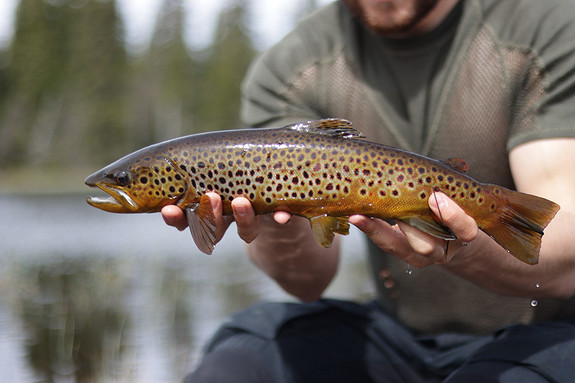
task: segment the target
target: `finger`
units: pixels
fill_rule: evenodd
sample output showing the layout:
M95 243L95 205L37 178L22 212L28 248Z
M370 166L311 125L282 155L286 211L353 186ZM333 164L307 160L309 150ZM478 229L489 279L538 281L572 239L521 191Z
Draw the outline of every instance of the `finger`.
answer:
M457 238L459 240L465 242L470 242L477 237L478 231L477 224L473 218L465 213L465 211L446 195L441 192L434 192L427 201L434 214L442 220L445 226L447 226Z
M369 218L364 216L356 215L350 216L349 221L361 230L380 248L384 251L392 255L409 263L417 268L421 268L433 264L432 260L426 256L418 253L413 249L406 235L398 225L392 225L382 220ZM401 224L405 226L410 226L408 225Z
M259 233L259 227L256 220L256 216L250 201L244 197L236 197L231 204L234 217L237 227L237 232L241 239L248 243L252 242L256 238Z
M167 205L162 208L161 213L163 219L166 224L174 227L181 231L185 230L187 228L188 224L184 211L178 207L174 205Z
M233 218L223 216L222 202L221 198L217 193L213 192L207 192L206 194L210 199L212 207L215 220L216 229L215 234L215 243L219 242L225 233L227 229L233 220Z
M291 219L292 215L289 213L281 211L280 211L273 213L274 219L275 221L280 224L284 224L288 223Z
M404 234L399 230L397 226L393 226L383 220L375 219L360 215L353 215L349 217L349 222L360 229L362 231L379 247L383 250L394 255L403 252L406 250Z
M446 241L429 235L414 227L399 221L398 226L404 234L412 250L412 253L410 258L415 267L422 267L431 264L443 264L448 262L450 258L446 250Z

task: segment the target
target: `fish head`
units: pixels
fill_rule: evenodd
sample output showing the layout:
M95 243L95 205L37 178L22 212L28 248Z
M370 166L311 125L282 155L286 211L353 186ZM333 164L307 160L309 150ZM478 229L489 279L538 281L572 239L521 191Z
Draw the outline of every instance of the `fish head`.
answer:
M187 176L169 157L149 155L145 156L129 155L88 176L85 181L86 185L100 189L109 195L105 197L88 197L87 201L90 205L108 212L121 213L133 213L158 212L163 207L170 204L176 204L186 193L188 189Z

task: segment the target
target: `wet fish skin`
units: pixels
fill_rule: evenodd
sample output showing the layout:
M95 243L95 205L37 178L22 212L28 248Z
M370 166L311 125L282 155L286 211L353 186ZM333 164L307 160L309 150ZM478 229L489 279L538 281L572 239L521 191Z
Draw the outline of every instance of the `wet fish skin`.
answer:
M231 202L237 195L250 199L256 214L285 211L308 218L317 241L323 246L330 246L334 233L347 234L349 230L348 217L353 214L404 221L436 237L451 239L456 238L429 209L427 199L436 191L442 191L458 203L464 211L475 219L479 227L520 260L532 264L537 263L543 230L560 208L557 204L542 198L479 182L465 175L466 163L456 158L446 163L409 152L362 140L362 136L347 120L327 119L275 128L225 131L192 135L149 146L126 156L88 177L85 184L105 190L110 198L88 198L88 203L105 211L123 213L158 212L164 206L173 204L185 209L194 239L204 253L213 251L215 226L211 204L205 193L212 190L222 197L224 214L232 215Z

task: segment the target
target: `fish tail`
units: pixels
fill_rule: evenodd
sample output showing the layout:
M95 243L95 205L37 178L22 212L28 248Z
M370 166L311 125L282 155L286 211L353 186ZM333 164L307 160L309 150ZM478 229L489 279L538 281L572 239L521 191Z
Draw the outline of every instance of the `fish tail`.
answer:
M481 228L511 254L520 260L528 264L537 264L544 230L560 208L558 204L543 198L532 195L497 187L500 197L500 207L495 219L491 219Z

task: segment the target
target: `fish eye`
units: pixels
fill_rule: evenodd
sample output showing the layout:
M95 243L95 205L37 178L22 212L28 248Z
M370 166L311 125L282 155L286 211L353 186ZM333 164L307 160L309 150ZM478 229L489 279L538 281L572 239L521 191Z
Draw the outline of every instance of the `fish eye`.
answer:
M131 183L131 179L129 174L125 171L119 171L114 174L115 181L116 181L118 185L122 186L126 186Z

